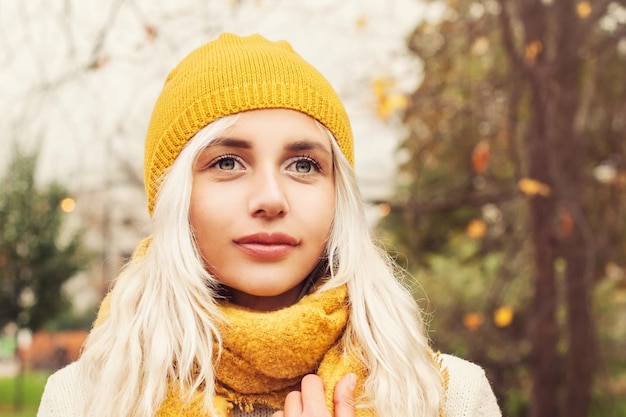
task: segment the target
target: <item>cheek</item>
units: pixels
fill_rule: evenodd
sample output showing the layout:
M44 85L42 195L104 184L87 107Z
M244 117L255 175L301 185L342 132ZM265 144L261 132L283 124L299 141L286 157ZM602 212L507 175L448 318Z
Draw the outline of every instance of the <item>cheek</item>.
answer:
M326 239L332 227L336 209L336 203L334 191L334 188L329 187L325 192L321 193L313 200L308 203L308 213L311 217L311 225L318 236L322 236Z
M190 200L190 221L194 224L202 224L222 221L234 208L235 204L234 196L237 194L227 187L219 187L204 185L198 185L193 187Z
M209 209L205 206L201 204L194 204L192 199L189 218L190 223L200 255L208 271L209 265L214 263L216 258L220 258L223 254L219 252L225 248L224 240L224 233L220 233L223 225L223 219L220 219L215 207Z
M230 210L229 208L224 208L224 202L228 199L215 198L216 194L211 192L206 189L194 189L191 196L190 203L189 220L197 241L201 248L205 247L209 236L214 236L219 227L219 224L225 221L224 214Z

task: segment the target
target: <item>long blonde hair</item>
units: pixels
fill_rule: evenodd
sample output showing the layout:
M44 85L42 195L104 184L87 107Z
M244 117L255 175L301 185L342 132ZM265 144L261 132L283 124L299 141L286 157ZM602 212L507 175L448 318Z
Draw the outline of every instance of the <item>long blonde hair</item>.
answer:
M222 346L216 323L222 319L217 309L216 294L219 284L204 268L188 220L192 181L192 165L198 153L235 122L239 116L231 115L215 121L198 132L181 152L163 180L154 209L151 241L144 255L135 257L120 274L110 295L109 316L92 329L79 362L88 390L87 414L102 417L153 417L168 391L168 380L180 384L181 392L203 391L207 413L215 415L212 403L215 387L213 363L214 345ZM363 361L370 373L365 383L365 405L374 407L379 417L436 417L443 402L443 388L440 373L432 357L421 313L412 296L400 279L401 270L370 237L353 169L328 131L333 146L336 199L336 211L326 250L331 275L316 291L348 284L351 314L344 340L345 346Z

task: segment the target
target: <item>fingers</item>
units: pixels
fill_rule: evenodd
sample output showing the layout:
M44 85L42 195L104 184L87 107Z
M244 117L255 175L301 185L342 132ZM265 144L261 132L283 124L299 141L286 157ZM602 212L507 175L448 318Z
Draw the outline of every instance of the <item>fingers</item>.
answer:
M352 374L345 375L337 384L333 393L334 411L334 416L331 415L326 405L324 393L324 385L322 379L316 375L311 374L305 376L301 383L301 391L294 391L289 393L285 399L284 410L275 412L271 417L355 417L355 405L354 392L356 384L356 375Z
M323 381L318 375L310 374L304 377L301 383L302 400L303 408L303 412L306 416L317 417L331 417L329 412L326 406Z
M356 374L347 374L336 385L333 398L334 404L334 417L355 417L355 401L354 394L356 383Z
M274 415L273 417L300 417L303 412L303 397L300 391L291 391L287 396L285 400L284 409L282 412L282 415L278 416Z

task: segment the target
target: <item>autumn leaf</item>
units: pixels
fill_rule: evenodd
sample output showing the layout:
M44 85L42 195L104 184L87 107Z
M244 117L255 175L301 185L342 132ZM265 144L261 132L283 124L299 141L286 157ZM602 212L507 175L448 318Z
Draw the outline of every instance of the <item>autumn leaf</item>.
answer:
M514 316L514 310L510 307L504 306L495 310L493 316L494 323L496 327L503 328L508 326L512 323Z
M523 178L518 181L518 187L525 195L530 196L535 196L540 195L544 197L550 195L551 191L550 186L536 180L529 178Z
M383 217L384 217L388 216L391 212L391 206L387 203L380 203L382 204L378 204L377 208L380 216Z
M466 229L466 233L470 238L475 239L480 239L484 237L486 233L487 229L487 225L483 220L479 219L473 219L468 225Z
M588 17L591 13L592 9L591 5L589 1L581 1L583 2L579 2L576 6L576 11L578 15L581 19L584 19Z
M371 87L373 92L375 96L379 99L387 95L388 90L393 86L393 82L387 78L377 78L372 81Z
M146 35L149 40L153 40L155 39L157 35L157 31L155 27L150 25L145 25L144 27L144 31Z
M463 318L463 325L471 331L474 331L481 327L484 322L484 316L479 312L473 312L469 313L466 313Z
M379 101L377 108L377 114L384 120L388 119L394 112L405 109L408 104L408 100L406 96L398 95L396 96L386 97Z
M99 56L90 64L89 69L93 70L97 70L104 66L108 61L110 59L106 56Z
M527 63L534 63L536 60L539 54L543 49L543 45L541 41L536 40L527 44L525 48L525 59Z
M373 80L372 85L372 91L376 98L376 110L377 114L381 119L386 120L395 112L399 110L404 110L408 104L408 99L405 95L399 94L391 95L390 91L394 84L393 80L386 78L378 78Z
M60 207L63 212L69 213L75 210L75 200L72 198L68 197L63 199L60 203Z
M472 44L470 50L472 54L477 56L481 56L488 52L490 47L490 42L488 38L484 36L481 36L476 38Z
M483 140L478 143L475 147L472 153L472 165L475 172L479 174L484 173L486 170L489 162L490 152L490 147L489 142Z
M574 226L574 220L572 215L568 210L563 209L559 211L560 227L560 231L562 235L566 236L571 234L573 230Z

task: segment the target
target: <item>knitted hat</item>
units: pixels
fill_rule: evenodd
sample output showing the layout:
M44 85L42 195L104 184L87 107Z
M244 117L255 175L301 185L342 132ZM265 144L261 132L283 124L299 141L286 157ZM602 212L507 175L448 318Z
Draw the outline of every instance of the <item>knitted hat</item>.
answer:
M155 104L148 129L145 146L144 177L148 203L148 211L152 215L156 195L163 177L189 139L205 126L223 116L256 109L284 108L300 111L318 120L332 132L346 158L353 164L353 144L351 128L347 114L337 94L325 78L294 51L286 41L272 42L258 35L243 37L227 33L195 50L181 61L169 74L162 91Z

